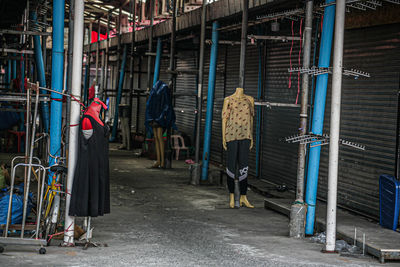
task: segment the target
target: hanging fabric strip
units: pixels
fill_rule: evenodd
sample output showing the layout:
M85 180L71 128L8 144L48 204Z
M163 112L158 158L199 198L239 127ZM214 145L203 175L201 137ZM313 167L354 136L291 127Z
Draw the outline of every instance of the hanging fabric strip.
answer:
M299 32L300 38L300 46L298 58L298 65L300 69L301 67L301 59L302 43L302 27L303 19L301 19L300 22L300 28ZM297 81L298 85L298 89L297 93L296 102L295 104L298 104L298 102L300 91L300 72L298 72L298 77Z
M292 53L294 41L292 37L291 47L290 50L290 60L289 58L290 65L290 69L292 69ZM294 32L293 27L294 25L294 21L292 20L291 26L291 30L292 36L293 38L294 36ZM291 88L291 78L292 74L290 71L289 75L289 79L288 88Z

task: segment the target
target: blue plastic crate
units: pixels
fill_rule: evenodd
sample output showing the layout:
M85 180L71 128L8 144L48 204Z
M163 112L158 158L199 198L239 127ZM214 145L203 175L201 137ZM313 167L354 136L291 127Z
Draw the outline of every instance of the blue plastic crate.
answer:
M381 175L379 181L380 205L380 225L386 228L391 229L395 231L397 227L398 223L400 206L400 181L396 180L393 176L387 175Z

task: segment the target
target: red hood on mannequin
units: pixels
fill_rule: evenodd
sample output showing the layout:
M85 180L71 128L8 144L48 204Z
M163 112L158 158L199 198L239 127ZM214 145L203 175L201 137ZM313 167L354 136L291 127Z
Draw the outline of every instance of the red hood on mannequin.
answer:
M84 114L84 115L88 115L95 119L97 122L103 126L104 126L104 123L101 121L100 116L101 109L103 108L106 110L107 110L107 106L98 98L94 98L92 103L91 104L87 109Z

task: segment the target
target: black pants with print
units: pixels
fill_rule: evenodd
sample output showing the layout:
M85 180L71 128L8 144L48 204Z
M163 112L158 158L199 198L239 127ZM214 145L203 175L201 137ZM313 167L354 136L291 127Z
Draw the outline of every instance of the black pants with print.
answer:
M234 181L236 174L239 181L240 191L240 195L246 195L247 191L248 162L248 158L250 146L250 139L245 139L243 140L236 140L227 142L227 159L226 170L228 177L227 181L228 189L230 193L234 193ZM238 169L238 172L235 171Z

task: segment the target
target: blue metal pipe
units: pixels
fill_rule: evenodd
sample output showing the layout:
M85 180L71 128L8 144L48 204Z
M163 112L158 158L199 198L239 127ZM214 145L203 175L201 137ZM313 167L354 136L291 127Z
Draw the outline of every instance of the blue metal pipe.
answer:
M35 59L37 71L37 76L39 83L40 87L46 87L46 83L45 74L44 64L40 39L40 36L34 34L33 39L34 45ZM47 134L49 130L49 106L47 102L43 102L42 104L41 102L42 115L44 130ZM31 12L31 17L33 21L33 23L37 23L37 13L35 12ZM41 94L45 94L48 93L44 90L41 90Z
M65 0L53 0L53 19L52 50L52 65L51 88L56 91L61 92L63 88L63 77L64 55L64 18ZM51 105L50 128L50 153L55 156L60 156L61 148L61 133L62 111L62 96L53 92L51 94ZM49 157L49 165L52 166L56 161L51 157ZM50 172L49 177L51 181L52 175Z
M158 38L157 42L156 55L155 65L153 81L153 87L158 80L159 80L160 66L162 51L162 45L161 38Z
M116 103L115 110L113 126L112 130L112 134L110 139L110 143L111 142L115 141L117 132L118 124L118 119L119 105L121 101L122 95L122 89L124 81L125 69L127 58L127 45L124 45L122 62L121 66L120 73L118 88Z
M17 77L17 64L16 60L12 60L12 80L15 80ZM15 53L11 54L15 57ZM11 87L12 89L12 84Z
M308 206L305 234L312 235L314 230L315 210L318 181L321 146L315 147L311 148L310 147L306 191L306 202ZM335 5L325 6L324 17L319 56L319 60L318 67L329 67L332 43L334 25L335 9ZM328 78L328 74L324 74L317 77L315 93L313 117L312 122L312 133L317 134L322 134L327 90ZM327 5L335 0L326 0Z
M218 29L219 25L217 21L213 22L212 35L212 42L210 58L209 79L208 84L207 105L205 126L204 137L203 155L202 168L202 173L201 180L208 180L208 173L209 159L211 138L212 128L213 115L214 101L214 96L216 76L216 72L218 57L218 51L219 33Z
M260 174L259 172L260 168L260 154L261 132L261 115L262 107L257 105L256 110L256 163L256 177L258 178ZM260 40L257 40L258 52L258 58L259 56L258 65L258 86L257 99L260 100L262 95L263 83L262 75L263 75L262 63L263 53L263 48ZM258 34L263 35L259 27Z
M8 60L7 71L7 78L6 76L7 81L5 81L9 84L9 88L13 87L12 86L11 78L12 76L11 77L12 73L12 61L10 60Z

